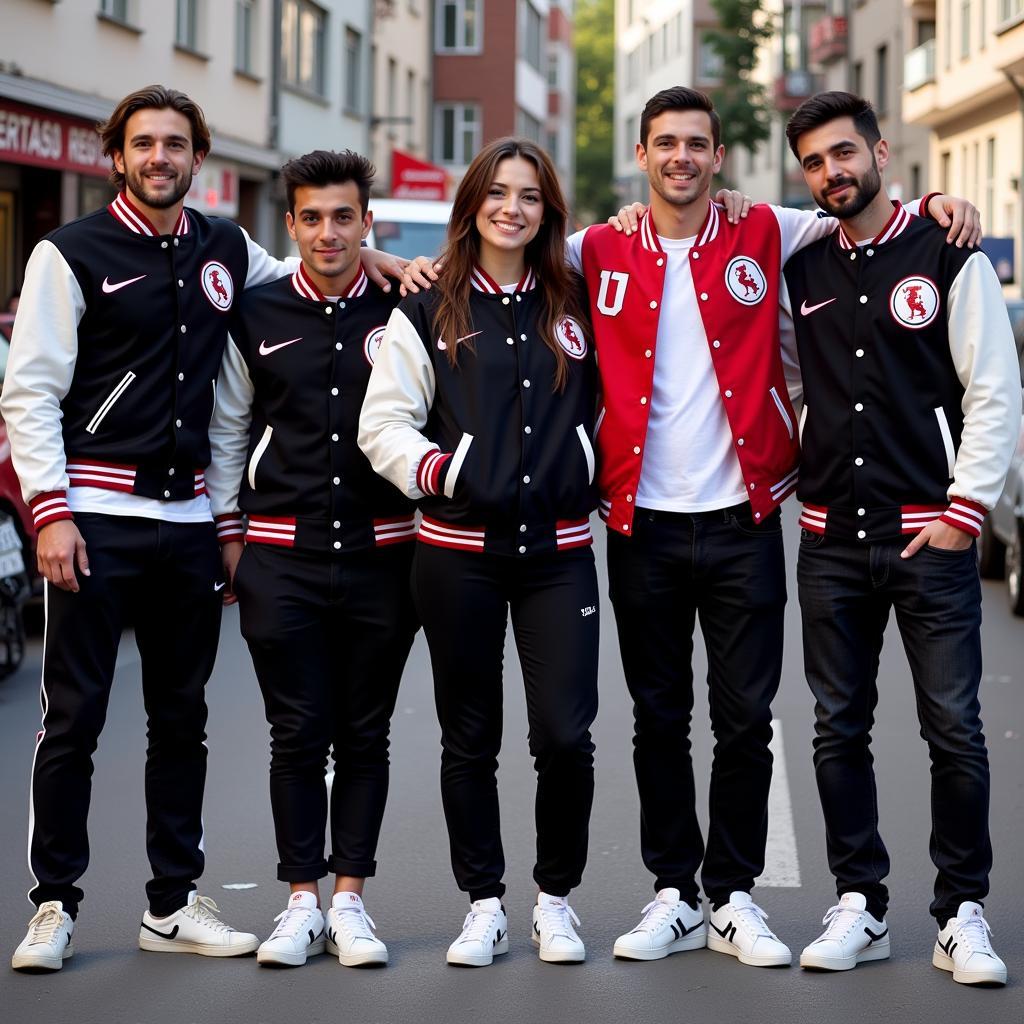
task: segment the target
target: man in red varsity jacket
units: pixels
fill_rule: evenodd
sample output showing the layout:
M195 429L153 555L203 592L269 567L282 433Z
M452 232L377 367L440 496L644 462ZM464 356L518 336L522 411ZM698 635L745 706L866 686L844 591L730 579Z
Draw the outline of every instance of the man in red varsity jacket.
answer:
M387 795L389 726L404 665L417 627L409 583L416 528L413 502L375 472L356 443L359 412L385 327L398 299L370 283L360 264L360 242L370 230L369 196L374 170L368 160L352 152L314 151L287 163L281 171L288 198L287 226L302 259L295 273L242 295L232 326L218 383L219 402L210 427L211 456L207 482L230 587L240 604L242 631L253 659L271 729L270 793L279 857L277 878L290 884L290 898L272 934L256 951L260 964L297 966L326 949L347 966L388 962L387 948L374 934L361 899L366 878L376 873L376 847ZM325 913L320 907L319 879L334 874L333 898ZM323 769L332 747L335 769L329 816ZM331 855L325 860L325 831L330 821Z
M597 435L601 513L608 525L609 581L627 684L635 704L634 759L641 802L641 850L658 892L637 927L616 941L615 956L643 961L706 945L758 967L790 963L791 952L770 930L749 894L764 865L771 763L771 707L781 674L785 585L779 504L796 489L799 442L787 381L798 391L792 346L780 346L778 319L781 268L788 255L834 231L837 223L810 212L755 205L746 220L731 225L710 200L710 183L723 158L718 117L705 95L679 86L655 95L644 110L636 156L651 185L651 208L631 237L602 224L569 239L570 257L586 280L604 394ZM712 725L716 740L710 792L710 826L706 854L697 819L688 734L692 704L692 632L698 619L708 651ZM707 925L700 907L696 875L703 859L702 884L712 908Z
M786 133L816 202L840 219L840 230L795 255L786 265L787 305L794 320L804 386L800 498L804 503L798 570L806 675L816 699L815 769L825 819L829 865L836 879L838 902L825 916L826 931L801 954L802 967L839 971L890 955L886 921L888 856L878 831L878 810L870 743L881 645L890 610L894 611L913 676L922 735L928 744L932 768L930 849L937 873L931 910L939 929L932 962L964 984L1006 984L1006 967L992 949L983 912L992 858L988 826L989 768L979 712L981 598L974 539L1003 486L1020 427L1021 399L1016 352L997 277L985 254L947 246L933 223L908 217L888 199L881 178L889 154L869 102L847 93L833 91L811 98L792 116Z

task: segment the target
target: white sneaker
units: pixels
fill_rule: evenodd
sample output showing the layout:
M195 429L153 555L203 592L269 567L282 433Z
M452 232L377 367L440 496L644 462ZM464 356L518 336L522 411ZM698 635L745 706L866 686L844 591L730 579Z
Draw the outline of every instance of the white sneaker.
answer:
M866 898L860 893L848 892L841 897L838 904L829 909L822 921L826 930L801 952L800 966L806 969L826 971L843 971L852 969L860 963L888 959L890 955L890 939L888 927L866 911Z
M194 953L207 956L228 957L252 953L260 945L257 935L236 931L214 915L219 909L210 897L201 896L194 890L189 893L186 905L167 917L157 918L147 910L143 916L139 937L139 945L142 950L181 953Z
M508 953L508 930L506 914L500 900L496 897L473 902L463 924L462 932L448 948L446 959L449 964L463 966L479 967L491 965L494 956Z
M1007 981L1007 970L1004 963L993 950L989 938L991 929L983 915L983 909L977 902L961 902L956 917L949 919L945 928L939 931L932 960L934 966L952 973L954 981L964 984L1005 985Z
M585 945L575 931L573 925L580 926L580 921L568 903L566 897L557 897L540 892L533 910L533 924L532 941L538 948L541 961L555 963L582 963L585 959Z
M297 891L290 896L285 911L275 917L276 927L267 940L261 943L257 951L257 962L262 965L299 966L306 964L307 957L323 953L325 948L324 919L315 895L309 892Z
M26 936L16 949L11 961L12 969L30 971L56 971L62 969L63 961L73 956L72 939L74 923L59 901L50 901L42 903L29 923Z
M388 963L387 946L374 935L375 924L365 911L360 895L350 892L339 892L333 896L332 905L328 913L327 951L337 956L340 964L351 967L370 965L383 965Z
M636 927L616 940L613 950L613 957L629 960L656 960L677 952L703 948L707 945L707 928L701 907L694 909L680 899L680 890L673 888L659 890L655 899L643 908L641 920Z
M712 909L709 916L708 948L734 956L742 963L761 967L790 965L792 959L790 950L767 926L765 912L753 902L748 893L737 891L730 894L730 902L716 910Z

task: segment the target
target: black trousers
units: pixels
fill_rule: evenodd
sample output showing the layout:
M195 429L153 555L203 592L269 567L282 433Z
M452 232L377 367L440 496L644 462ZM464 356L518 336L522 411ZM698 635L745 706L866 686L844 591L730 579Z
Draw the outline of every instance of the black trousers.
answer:
M215 664L221 615L223 575L214 525L173 523L139 518L80 513L74 518L87 546L91 576L78 575L81 590L76 595L45 584L46 621L41 697L43 716L32 772L29 861L36 882L29 895L35 905L58 899L73 917L84 894L76 884L89 862L87 827L94 753L105 719L118 645L129 608L140 654L148 740L145 774L147 850L154 877L146 885L151 912L161 917L180 909L204 868L201 815L207 762L205 685Z
M878 831L878 811L870 733L878 697L877 679L884 629L893 609L913 677L921 735L927 743L931 762L931 856L937 871L931 912L942 928L964 900L982 902L987 894L992 858L988 821L990 787L988 758L982 727L978 694L982 669L981 638L981 592L974 545L961 552L924 547L909 560L899 558L907 539L875 544L845 542L803 531L797 567L807 679L816 700L814 763L826 826L828 860L840 895L851 890L863 893L874 916L884 917L889 895L883 880L889 872L889 857Z
M589 731L598 707L597 675L599 623L597 581L592 551L588 548L522 559L443 549L419 543L413 562L414 595L430 650L442 744L441 787L456 882L474 900L503 895L504 862L495 771L502 738L502 666L507 619L510 614L526 690L530 750L538 776L535 808L537 851L534 879L545 893L565 896L580 883L587 856L589 820L593 796L593 745Z
M246 546L236 576L242 631L249 647L264 700L271 736L270 792L279 860L277 875L281 881L308 882L331 873L353 877L374 876L376 847L388 793L389 773L389 730L402 672L417 629L409 588L413 544L408 543L326 558L319 554L258 544ZM324 859L328 806L324 770L332 747L335 769L330 808L331 857Z
M674 887L694 906L699 895L695 876L700 865L704 892L714 905L728 901L731 891L750 891L763 868L767 828L767 802L771 776L771 704L780 682L786 593L781 521L776 511L761 525L754 525L747 503L733 508L689 514L636 509L631 538L608 531L609 582L626 682L635 706L634 762L641 805L641 849L645 865L656 877L655 888ZM711 725L715 740L709 795L710 817L706 854L696 813L690 734L693 699L693 628L698 618L707 649Z

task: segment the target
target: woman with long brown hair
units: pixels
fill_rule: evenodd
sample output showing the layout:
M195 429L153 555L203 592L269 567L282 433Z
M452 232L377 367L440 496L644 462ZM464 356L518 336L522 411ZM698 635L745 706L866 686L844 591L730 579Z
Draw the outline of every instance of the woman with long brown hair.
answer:
M430 291L408 296L390 319L363 404L358 442L376 470L421 504L423 516L413 568L413 592L430 650L442 740L441 786L456 881L472 902L461 933L448 949L448 963L483 967L508 948L496 774L502 727L502 657L509 610L526 687L530 746L538 777L536 801L538 903L533 912L533 938L546 962L581 962L585 954L567 898L584 871L593 787L593 746L589 730L597 709L598 595L588 518L595 505L593 448L595 367L580 284L564 261L567 207L549 157L529 139L507 138L490 143L473 160L456 194L440 278Z

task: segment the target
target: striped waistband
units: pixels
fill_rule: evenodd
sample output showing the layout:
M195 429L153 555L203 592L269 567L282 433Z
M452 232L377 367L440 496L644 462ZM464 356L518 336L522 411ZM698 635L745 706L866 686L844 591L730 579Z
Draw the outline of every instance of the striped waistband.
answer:
M487 527L445 523L424 514L417 539L422 543L438 547L483 553L488 537ZM561 551L591 545L593 541L589 518L574 520L560 520L555 523L554 537L556 550ZM537 553L536 548L523 544L516 545L512 542L519 554Z
M292 548L296 547L296 535L302 524L297 517L274 517L250 515L244 537L246 543L259 543ZM409 515L372 520L375 547L382 547L414 540L417 534L415 515ZM241 539L241 516L218 517L218 537L223 542ZM342 541L328 539L327 543L337 550L342 549ZM324 523L323 528L325 532L329 529ZM321 531L315 529L318 538ZM322 543L313 546L322 547ZM321 525L315 522L314 527Z
M137 465L121 464L81 459L75 459L68 462L66 469L71 486L87 486L130 493L134 491L138 469ZM198 496L206 493L204 470L199 469L193 470L194 494ZM170 467L167 474L172 477L175 471Z
M986 511L983 505L969 500L955 498L946 504L912 504L879 508L866 508L830 507L804 502L798 525L812 533L868 541L879 540L918 533L933 522L940 520L976 537L980 534Z

